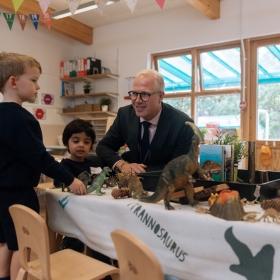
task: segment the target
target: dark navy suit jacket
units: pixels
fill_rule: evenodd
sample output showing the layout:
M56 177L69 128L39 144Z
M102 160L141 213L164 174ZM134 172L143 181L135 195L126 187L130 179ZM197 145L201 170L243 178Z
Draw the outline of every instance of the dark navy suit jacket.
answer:
M162 170L169 161L184 154L187 154L191 147L193 132L191 127L185 124L186 121L193 122L193 120L186 114L165 103L162 103L162 109L157 128L149 155L149 162L150 162L146 171ZM122 156L126 161L133 163L140 163L139 148L140 118L136 116L135 111L132 105L119 108L116 119L102 140L97 144L96 151L97 156L101 158L105 165L112 167L120 158L117 152L125 143L129 147L130 151Z

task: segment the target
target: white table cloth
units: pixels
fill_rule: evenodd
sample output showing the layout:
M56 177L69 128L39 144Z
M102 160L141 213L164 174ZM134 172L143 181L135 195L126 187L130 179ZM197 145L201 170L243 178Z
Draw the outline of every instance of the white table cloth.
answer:
M46 199L48 215L48 225L51 230L64 235L78 238L89 247L102 253L112 258L117 258L110 235L114 229L123 229L135 235L147 244L157 256L163 268L164 273L176 276L182 279L199 280L245 280L276 280L280 279L280 225L275 223L259 222L254 223L242 221L234 222L221 219L214 217L209 214L199 214L191 206L172 203L175 208L172 212L164 209L163 200L155 204L144 203L131 198L121 199L114 199L111 195L111 190L107 190L105 195L99 196L93 193L84 196L80 196L64 192L59 189L46 191ZM246 206L244 211L259 211L258 218L265 212L258 206Z

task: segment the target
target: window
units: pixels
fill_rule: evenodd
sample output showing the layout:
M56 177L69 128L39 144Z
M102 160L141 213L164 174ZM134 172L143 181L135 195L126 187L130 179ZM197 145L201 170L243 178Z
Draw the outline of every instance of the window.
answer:
M205 139L212 140L215 136L217 131L235 131L240 128L240 111L239 106L240 100L241 78L240 47L238 44L228 46L220 47L197 48L176 53L154 55L155 67L163 76L165 81L165 91L166 95L164 101L191 116L199 128L206 128L208 132Z
M257 66L258 68L257 87L257 140L271 140L280 139L280 69L280 45L268 45L266 46L261 46L257 48Z

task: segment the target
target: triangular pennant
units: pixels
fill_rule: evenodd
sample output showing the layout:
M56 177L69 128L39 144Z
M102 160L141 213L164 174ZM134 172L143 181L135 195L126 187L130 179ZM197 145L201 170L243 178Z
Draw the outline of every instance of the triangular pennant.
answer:
M3 13L3 14L8 25L11 31L13 25L15 14L9 13Z
M67 1L69 8L69 9L72 14L73 15L74 15L76 11L80 4L81 0L67 0Z
M50 29L50 25L51 17L50 12L46 12L48 13L42 13L42 16L44 20L46 25L47 25L48 29Z
M165 1L166 0L156 0L156 1L160 7L162 9L164 5Z
M20 23L22 30L23 31L25 27L27 18L27 16L23 14L17 14L18 19Z
M104 11L107 4L108 0L96 0L95 2L98 7L99 13L102 15Z
M12 0L14 7L15 12L17 12L17 11L23 2L25 0Z
M42 10L44 14L46 13L51 1L52 0L39 0L39 3Z
M40 16L39 14L29 14L30 19L31 19L36 30L37 30Z
M125 2L132 13L133 13L134 10L137 2L137 0L125 0Z

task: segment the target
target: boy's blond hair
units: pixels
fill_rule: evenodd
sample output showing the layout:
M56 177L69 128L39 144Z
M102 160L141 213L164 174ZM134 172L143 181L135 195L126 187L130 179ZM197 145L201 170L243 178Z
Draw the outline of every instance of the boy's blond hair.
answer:
M11 76L17 77L25 73L26 73L27 69L28 69L32 67L38 67L40 74L42 73L42 69L40 63L34 58L30 56L16 53L12 53L2 52L0 54L0 91L2 92L4 86L8 80Z

